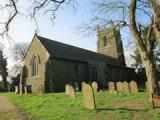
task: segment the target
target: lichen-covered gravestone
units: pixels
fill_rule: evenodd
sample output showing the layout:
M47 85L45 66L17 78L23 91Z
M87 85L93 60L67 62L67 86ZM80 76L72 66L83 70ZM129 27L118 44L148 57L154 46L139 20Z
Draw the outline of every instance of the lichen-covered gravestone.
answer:
M97 93L98 91L98 86L97 82L93 81L95 82L92 82L92 86L94 93Z
M18 86L15 86L15 94L18 94L19 90L18 91Z
M123 83L121 82L117 82L116 84L117 92L122 93L123 91Z
M123 84L123 92L121 93L127 94L125 93L130 93L129 85L128 82L124 81Z
M136 82L132 80L129 84L131 93L138 93L138 89L137 84Z
M96 106L95 101L93 88L88 84L85 84L83 87L83 92L82 90L83 96L83 100L85 108L92 109L96 109Z
M74 88L71 84L70 87L70 97L74 99L76 98L76 93Z
M115 88L115 83L113 82L109 82L108 85L108 90L110 93L114 93L116 91Z
M65 93L66 95L70 95L70 85L68 84L66 84L65 89Z

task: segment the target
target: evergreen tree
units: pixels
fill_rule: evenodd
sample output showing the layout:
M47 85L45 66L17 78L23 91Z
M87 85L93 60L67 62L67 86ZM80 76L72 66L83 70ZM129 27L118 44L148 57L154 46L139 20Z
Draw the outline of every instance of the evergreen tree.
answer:
M2 79L4 87L5 88L7 88L7 78L8 74L7 69L7 60L5 57L4 59L3 52L4 51L0 50L0 65L1 71L0 69L1 73Z

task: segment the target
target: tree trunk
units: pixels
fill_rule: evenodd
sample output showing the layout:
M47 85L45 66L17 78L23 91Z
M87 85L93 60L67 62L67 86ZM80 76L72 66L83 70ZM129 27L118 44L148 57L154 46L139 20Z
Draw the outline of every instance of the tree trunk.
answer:
M153 25L154 31L156 35L158 41L160 42L160 0L149 0L150 3L153 10L153 16L154 24Z
M155 67L153 59L153 49L154 48L150 47L150 43L147 41L146 43L142 42L144 41L142 37L141 36L141 32L138 30L135 17L137 16L135 16L136 10L137 0L131 0L130 11L129 10L130 17L129 15L130 21L130 27L131 33L135 41L136 45L137 48L140 54L142 62L144 65L146 72L147 80L148 80L149 96L149 100L150 102L152 97L151 95L153 92L154 85L155 85L156 78L155 74L156 75Z
M144 53L140 54L142 55L141 58L145 68L147 78L148 82L148 87L149 91L148 89L149 95L149 101L151 102L152 101L151 97L152 99L152 94L154 91L154 87L157 87L155 86L156 84L155 85L156 79L156 73L154 64L153 60L148 59L144 58L142 54Z

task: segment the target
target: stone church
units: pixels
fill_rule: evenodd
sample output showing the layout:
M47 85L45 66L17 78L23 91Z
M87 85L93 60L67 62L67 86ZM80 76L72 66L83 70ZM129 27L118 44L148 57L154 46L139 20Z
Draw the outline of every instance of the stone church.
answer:
M133 68L126 67L124 56L123 47L120 35L120 31L112 28L100 30L98 32L97 52L94 52L62 43L42 37L36 34L34 36L24 59L24 63L25 65L21 74L22 81L24 85L30 86L32 92L38 92L40 86L43 86L45 92L59 92L64 91L65 85L69 83L73 85L77 89L81 89L81 82L85 81L89 83L96 81L101 89L106 88L107 82L112 81L129 81L135 79L135 72Z

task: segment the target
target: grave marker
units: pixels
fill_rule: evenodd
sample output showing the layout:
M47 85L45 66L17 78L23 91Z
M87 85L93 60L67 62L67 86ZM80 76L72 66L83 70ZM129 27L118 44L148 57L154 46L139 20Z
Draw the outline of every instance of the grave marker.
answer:
M95 94L96 93L98 92L98 86L97 82L93 81L95 82L92 82L92 85L91 85Z
M88 84L85 84L83 87L83 99L85 108L92 109L96 109L96 106L95 101L93 88Z

